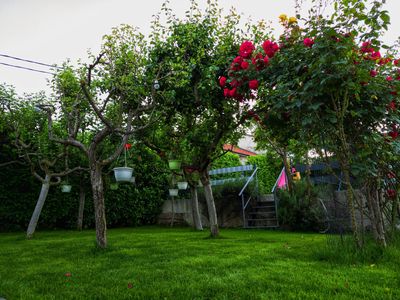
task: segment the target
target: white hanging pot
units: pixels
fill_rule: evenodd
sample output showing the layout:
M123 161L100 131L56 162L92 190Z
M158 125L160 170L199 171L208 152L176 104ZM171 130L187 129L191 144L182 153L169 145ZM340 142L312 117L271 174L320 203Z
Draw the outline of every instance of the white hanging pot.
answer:
M133 169L134 168L126 167L117 167L113 169L115 178L117 182L126 181L126 182L130 182L132 177Z
M172 196L178 196L178 189L169 189L169 195Z
M67 184L63 184L62 186L61 184L61 191L64 193L69 193L71 190L72 186Z
M184 181L185 182L177 182L178 189L181 190L186 190L188 186L188 182Z

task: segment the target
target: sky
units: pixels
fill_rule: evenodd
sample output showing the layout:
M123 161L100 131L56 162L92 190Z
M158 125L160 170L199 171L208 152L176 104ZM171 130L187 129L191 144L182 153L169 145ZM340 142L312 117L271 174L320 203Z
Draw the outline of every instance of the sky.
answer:
M89 48L94 54L99 51L102 35L110 33L112 27L122 24L128 24L138 27L145 34L150 33L150 24L153 15L158 13L164 0L29 0L0 0L0 54L4 54L50 64L61 64L68 59L75 63L79 58L85 60ZM272 27L279 28L278 17L282 12L290 16L295 15L294 0L219 0L220 5L226 12L233 6L242 14L245 20L249 17L256 21L262 19L272 22ZM48 84L51 75L22 70L0 65L0 83L6 83L14 86L18 94L36 92L44 89L48 95L50 91ZM386 43L391 44L400 36L400 19L395 14L400 11L400 0L386 0L386 9L390 12L392 24L387 33L383 38ZM183 16L189 5L189 0L170 0L170 6L177 16ZM40 66L20 62L0 56L0 63L5 63L17 65L43 70L49 70ZM206 0L197 0L204 7Z

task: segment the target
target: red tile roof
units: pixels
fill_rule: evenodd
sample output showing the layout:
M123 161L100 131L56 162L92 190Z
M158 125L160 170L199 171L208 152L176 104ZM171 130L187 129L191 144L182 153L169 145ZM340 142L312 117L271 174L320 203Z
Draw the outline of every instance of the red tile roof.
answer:
M223 147L224 150L227 151L231 151L233 153L238 154L242 156L253 156L257 155L257 154L251 151L234 146L230 144L224 144Z

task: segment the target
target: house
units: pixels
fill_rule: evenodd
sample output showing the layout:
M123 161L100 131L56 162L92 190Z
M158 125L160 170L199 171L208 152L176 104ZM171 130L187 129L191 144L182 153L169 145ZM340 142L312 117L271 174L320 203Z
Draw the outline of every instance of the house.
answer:
M239 158L242 164L245 164L248 156L253 156L257 155L257 153L241 148L240 147L229 144L224 144L223 146L223 150L233 152L231 153L238 154L239 156Z

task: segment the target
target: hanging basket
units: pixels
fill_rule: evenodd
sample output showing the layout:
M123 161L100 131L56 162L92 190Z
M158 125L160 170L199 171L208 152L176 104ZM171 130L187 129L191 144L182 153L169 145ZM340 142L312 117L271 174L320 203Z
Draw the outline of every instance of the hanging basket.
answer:
M130 183L135 184L135 178L133 175L130 180Z
M169 189L169 195L172 196L178 196L178 189Z
M61 185L61 191L64 193L70 193L72 188L72 186L68 184L65 184Z
M118 190L118 183L111 183L110 186L110 190Z
M184 181L185 182L177 182L178 189L181 190L186 190L188 186L188 182Z
M169 165L169 168L172 170L179 170L181 166L181 161L177 160L173 159L175 160L170 160L168 161Z
M134 168L126 167L117 167L113 169L115 178L117 182L130 182L132 177L133 169Z

